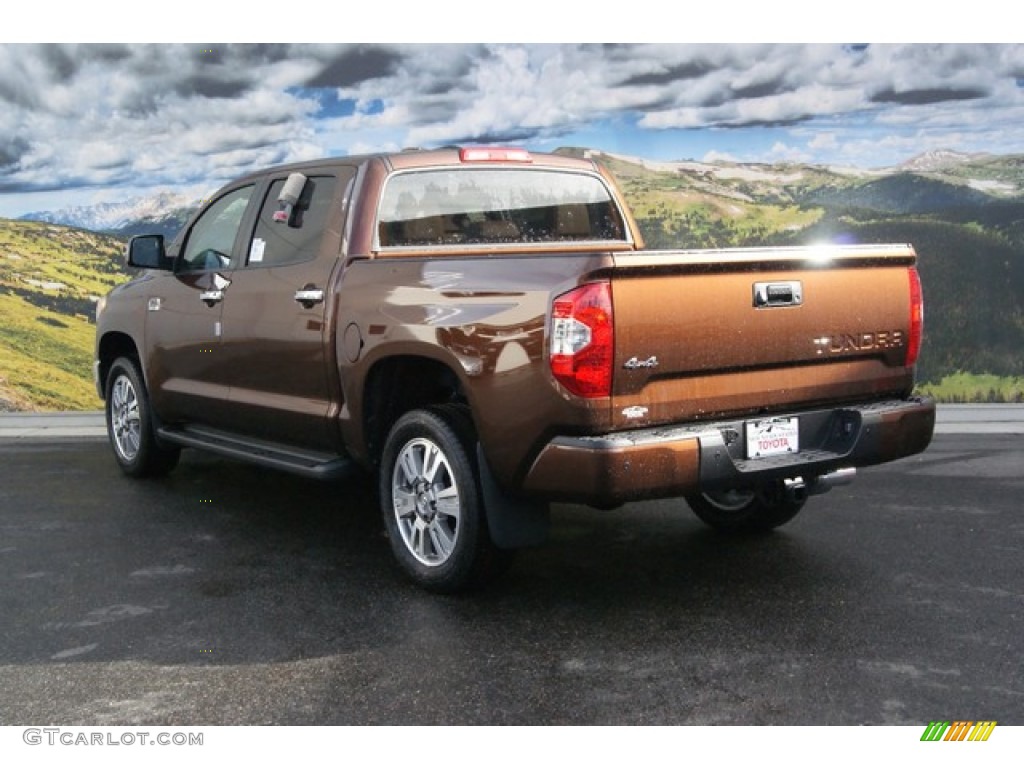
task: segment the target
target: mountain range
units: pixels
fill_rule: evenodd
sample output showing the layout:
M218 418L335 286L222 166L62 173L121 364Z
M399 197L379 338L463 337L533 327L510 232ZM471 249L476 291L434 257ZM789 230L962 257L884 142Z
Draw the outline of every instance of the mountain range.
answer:
M164 191L153 195L133 198L119 202L98 204L90 206L75 206L52 211L32 212L18 217L22 220L57 224L110 234L126 236L145 233L159 233L169 237L174 235L192 212L199 208L201 201L179 193Z
M709 248L837 242L910 242L916 247L926 300L925 344L918 371L920 381L937 382L959 371L1013 378L1009 399L1024 398L1024 311L1024 156L969 155L948 151L926 152L894 168L868 170L791 163L761 164L731 162L657 161L583 148L558 149L563 154L594 157L613 173L630 205L648 248ZM90 383L92 305L109 287L129 277L121 256L127 235L156 231L172 238L200 203L174 192L119 203L27 214L22 220L0 222L0 409L99 407Z

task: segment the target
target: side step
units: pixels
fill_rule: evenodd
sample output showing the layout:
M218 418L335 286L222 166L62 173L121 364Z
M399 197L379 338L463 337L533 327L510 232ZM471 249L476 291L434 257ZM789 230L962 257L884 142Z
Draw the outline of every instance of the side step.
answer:
M159 439L184 447L201 449L227 457L319 480L334 480L346 477L358 467L351 460L335 454L306 451L290 446L248 438L233 434L205 428L185 426L180 428L162 427L158 429Z

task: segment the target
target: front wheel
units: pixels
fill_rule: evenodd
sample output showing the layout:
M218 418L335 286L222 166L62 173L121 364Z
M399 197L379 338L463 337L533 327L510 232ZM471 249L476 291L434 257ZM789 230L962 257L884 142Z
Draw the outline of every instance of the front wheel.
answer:
M773 484L754 490L734 490L707 492L687 496L686 500L694 512L704 523L722 532L740 534L767 532L788 522L799 513L805 502L805 498L796 498L786 493L781 484Z
M154 432L148 397L144 382L135 362L128 358L118 358L111 366L106 383L105 412L108 434L115 458L122 471L133 477L158 476L170 472L177 464L180 453L179 449L160 445Z
M437 408L410 411L396 422L385 443L380 470L380 494L383 517L394 555L403 569L417 584L432 591L452 593L481 583L494 574L508 555L494 546L488 533L474 458L475 438L469 416L459 406L442 406Z

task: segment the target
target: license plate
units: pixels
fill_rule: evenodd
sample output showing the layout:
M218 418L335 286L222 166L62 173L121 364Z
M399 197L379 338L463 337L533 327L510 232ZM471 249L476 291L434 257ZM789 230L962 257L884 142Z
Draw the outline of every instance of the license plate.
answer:
M747 458L751 459L789 453L797 453L799 449L799 423L797 417L790 417L746 422Z

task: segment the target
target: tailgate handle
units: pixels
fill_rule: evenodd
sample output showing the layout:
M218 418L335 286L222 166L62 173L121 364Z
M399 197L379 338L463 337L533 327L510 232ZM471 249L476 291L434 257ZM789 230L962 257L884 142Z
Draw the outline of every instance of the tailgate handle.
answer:
M802 304L803 293L801 281L784 281L782 282L758 282L753 284L753 307L760 308L798 306Z

